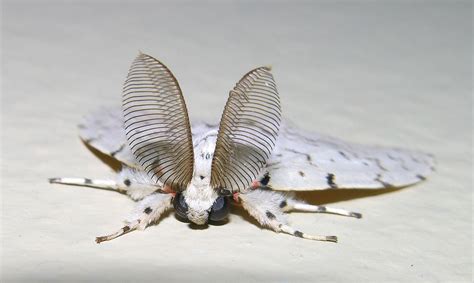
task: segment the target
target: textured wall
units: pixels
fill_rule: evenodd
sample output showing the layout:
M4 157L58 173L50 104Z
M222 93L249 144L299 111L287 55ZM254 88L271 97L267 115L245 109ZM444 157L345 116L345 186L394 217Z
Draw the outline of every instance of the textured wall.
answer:
M351 2L300 4L262 2L181 4L153 3L118 4L111 1L66 4L15 2L3 2L2 29L2 242L2 281L35 279L40 280L151 280L302 281L470 281L472 269L472 145L471 32L472 8L470 2L432 4L427 1L396 3ZM64 176L110 177L113 172L86 148L77 137L76 125L82 115L101 105L119 105L123 80L138 49L158 58L171 68L181 84L191 117L215 121L220 117L228 92L241 75L258 65L272 65L281 96L285 115L303 127L358 142L409 147L434 153L438 161L437 172L422 184L394 192L375 195L356 191L308 193L300 196L314 203L325 203L364 213L360 220L329 215L291 214L292 225L313 233L338 235L339 244L307 241L261 229L238 207L227 225L194 230L170 215L157 225L100 245L95 244L93 237L116 230L135 203L120 194L86 188L53 186L47 183L47 177Z

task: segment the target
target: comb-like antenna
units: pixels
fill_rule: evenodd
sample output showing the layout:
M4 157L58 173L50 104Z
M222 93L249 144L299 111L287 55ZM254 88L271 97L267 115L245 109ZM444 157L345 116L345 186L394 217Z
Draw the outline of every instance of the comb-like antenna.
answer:
M190 183L193 172L194 161L192 140L190 124L184 99L179 84L168 68L156 59L141 52L133 62L123 88L123 112L125 120L125 126L126 136L130 147L138 162L153 180L170 186L175 190L182 190Z
M233 192L245 190L257 178L273 150L281 122L281 108L278 94L273 77L268 67L260 67L249 72L242 78L230 92L228 100L221 118L215 152L212 163L211 186L217 189L226 189Z

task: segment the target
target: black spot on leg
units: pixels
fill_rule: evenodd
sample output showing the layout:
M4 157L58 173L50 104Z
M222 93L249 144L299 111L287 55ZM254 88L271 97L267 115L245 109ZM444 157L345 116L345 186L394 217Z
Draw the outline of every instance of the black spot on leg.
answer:
M279 205L280 208L283 208L287 206L287 201L285 200L283 200Z
M126 179L122 182L128 187L131 185L131 181L128 179Z
M327 211L326 207L322 206L319 206L318 209L319 212L326 212Z
M149 214L153 211L150 207L146 207L143 212L147 214Z
M326 175L327 184L332 188L337 188L337 184L335 182L335 175L331 173L328 173L327 177Z
M303 238L303 233L299 231L295 231L294 234L294 236L298 237Z
M350 212L349 216L354 217L359 219L362 218L362 214L360 213L354 212Z
M93 183L91 179L85 178L84 181L84 183L89 185Z
M124 233L125 233L129 231L130 231L130 227L129 226L125 226L122 228L123 232Z
M271 220L275 219L276 217L274 214L269 211L266 211L266 216Z

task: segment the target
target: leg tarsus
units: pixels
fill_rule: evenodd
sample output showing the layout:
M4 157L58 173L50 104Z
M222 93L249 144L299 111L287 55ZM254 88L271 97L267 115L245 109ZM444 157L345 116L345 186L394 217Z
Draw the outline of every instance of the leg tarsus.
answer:
M287 223L284 212L280 203L286 202L285 196L276 192L259 190L255 190L244 194L240 194L239 197L242 201L242 205L247 211L253 217L263 226L268 227L276 232L281 232L305 239L324 241L337 242L337 236L330 236L312 235L304 233L291 227Z
M362 214L342 209L323 206L313 205L308 204L302 201L291 199L287 199L281 203L280 207L281 207L283 211L288 212L293 211L312 212L323 213L327 213L345 216L357 218L362 218Z
M99 243L111 240L121 236L134 230L141 230L145 229L147 225L159 219L164 212L168 209L172 207L171 202L173 196L170 194L165 194L155 193L142 199L132 213L133 214L129 217L133 220L127 220L126 225L117 231L109 235L96 237L96 242Z
M280 231L294 236L302 238L311 240L324 241L334 242L337 243L337 237L335 236L330 236L312 235L296 230L290 226L286 225L282 224L284 225L279 225L279 227Z
M116 191L122 193L126 193L126 190L122 189L115 181L111 180L103 180L84 178L69 178L65 177L67 178L50 178L48 179L50 183L54 184L58 184L78 186L82 186L95 188Z
M130 224L123 227L119 230L114 233L104 236L100 236L96 237L96 243L98 243L98 244L105 241L109 241L113 239L117 238L127 233L137 229L138 226L140 222L140 220L137 220L136 223Z

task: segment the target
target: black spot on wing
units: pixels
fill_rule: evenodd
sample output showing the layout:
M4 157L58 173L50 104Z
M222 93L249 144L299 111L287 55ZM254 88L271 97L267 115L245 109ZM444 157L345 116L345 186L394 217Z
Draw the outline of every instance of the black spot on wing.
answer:
M128 187L131 185L131 181L128 179L126 179L122 182Z
M381 174L377 174L376 178L373 180L381 184L385 188L393 188L396 187L391 184L382 180L382 176Z
M327 185L328 183L329 187L333 188L337 188L337 184L335 182L335 175L331 173L328 173L326 177Z
M261 185L265 186L268 185L268 184L270 180L270 176L268 172L266 173L265 173L263 178L260 181Z
M415 176L417 177L417 178L422 181L426 180L426 177L422 175L419 174Z
M84 183L89 185L93 183L91 179L85 178L84 181Z
M367 158L370 160L374 162L377 166L377 167L383 171L388 171L382 164L382 163L379 159L375 158Z
M110 156L114 157L115 155L123 150L125 146L125 144L122 144L118 149L110 153Z
M280 208L283 208L287 206L287 201L285 200L283 200L279 205Z
M348 160L350 160L350 158L346 155L347 154L342 151L337 152L343 157Z
M387 152L387 157L391 160L397 160L397 159L388 153Z
M128 226L124 226L122 229L125 234L127 232L130 231L130 227Z

